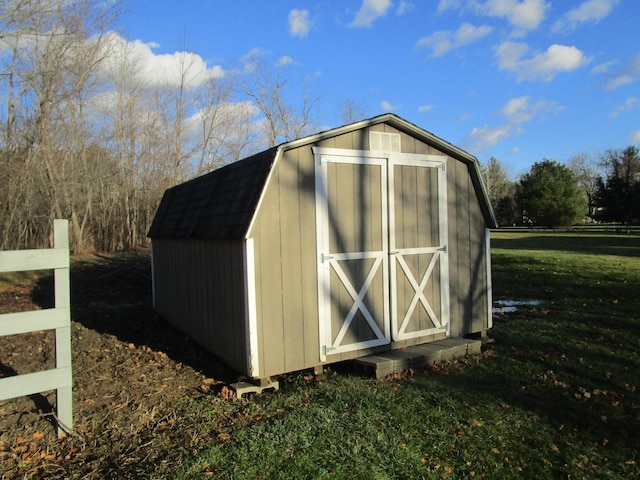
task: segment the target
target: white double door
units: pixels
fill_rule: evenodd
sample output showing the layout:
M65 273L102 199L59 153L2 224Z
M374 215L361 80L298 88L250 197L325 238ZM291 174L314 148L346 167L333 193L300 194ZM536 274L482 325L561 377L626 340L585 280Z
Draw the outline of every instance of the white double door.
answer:
M315 148L316 172L316 217L317 221L319 324L321 360L333 354L388 344L392 341L409 339L449 331L448 252L447 240L446 161L445 156L389 153L322 148Z

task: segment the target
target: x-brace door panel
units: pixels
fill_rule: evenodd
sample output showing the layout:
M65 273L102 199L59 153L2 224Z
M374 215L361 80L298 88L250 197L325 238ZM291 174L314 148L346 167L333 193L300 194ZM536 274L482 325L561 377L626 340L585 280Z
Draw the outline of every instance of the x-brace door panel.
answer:
M319 267L319 303L321 358L334 354L387 344L390 340L387 216L387 190L386 159L373 157L365 153L341 150L317 156L316 169L316 202Z
M449 331L448 264L445 157L441 156L342 150L325 148L314 148L316 163L316 224L318 248L318 299L321 360L325 360L328 355L388 344L393 340L400 340Z
M331 322L327 346L329 352L337 353L350 350L357 346L371 346L388 343L387 335L383 331L384 327L374 316L379 309L376 303L384 294L383 289L385 268L383 268L385 257L384 252L372 252L360 255L333 255L329 262L331 270L330 282L331 304Z
M416 161L410 158L391 157L389 167L390 200L389 204L390 262L392 339L403 340L438 333L449 333L448 253L446 199L446 170L444 161Z

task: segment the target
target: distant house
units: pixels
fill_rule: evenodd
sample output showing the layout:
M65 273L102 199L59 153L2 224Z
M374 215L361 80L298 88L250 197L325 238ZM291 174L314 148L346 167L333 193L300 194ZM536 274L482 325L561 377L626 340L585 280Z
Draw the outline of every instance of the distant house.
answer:
M483 332L491 326L491 285L488 229L497 226L475 157L394 114L387 114L282 144L165 191L149 233L152 241L154 308L163 317L242 374L259 379L452 336Z

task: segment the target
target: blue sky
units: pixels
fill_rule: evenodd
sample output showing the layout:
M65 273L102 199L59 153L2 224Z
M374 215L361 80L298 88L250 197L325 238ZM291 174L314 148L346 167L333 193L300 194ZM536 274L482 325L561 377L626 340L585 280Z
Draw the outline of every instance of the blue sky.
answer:
M385 0L265 1L235 0L127 0L121 35L141 52L150 83L161 76L166 82L176 52L187 52L208 75L223 76L239 66L249 53L259 51L267 61L282 65L293 91L303 82L321 98L316 112L318 129L339 126L335 111L346 99L363 106L368 117L391 111L477 156L483 162L493 155L516 176L544 157L566 162L579 151L594 154L609 148L622 148L640 141L640 0Z

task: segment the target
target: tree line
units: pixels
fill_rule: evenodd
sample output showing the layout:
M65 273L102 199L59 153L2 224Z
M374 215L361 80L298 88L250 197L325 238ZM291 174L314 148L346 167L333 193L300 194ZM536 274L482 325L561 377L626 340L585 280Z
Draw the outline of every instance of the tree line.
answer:
M640 222L640 151L637 146L631 145L621 149L611 149L595 154L580 153L573 156L567 166L548 158L536 163L516 181L512 181L505 166L492 156L481 168L498 223L502 226L519 225L558 227L570 226L578 223L601 222L610 222L628 225Z
M174 74L171 80L149 82L134 48L112 29L123 15L120 2L95 0L3 0L0 4L0 226L0 250L47 247L53 218L70 219L70 245L73 252L130 250L147 243L146 234L164 189L263 149L311 132L319 97L303 84L300 92L290 85L282 67L255 51L223 74L202 68L195 56L186 52L173 54ZM340 114L348 121L360 115L363 107L346 101Z
M259 52L253 52L224 74L202 68L195 56L184 51L173 54L174 77L149 83L136 49L112 29L123 15L119 1L85 0L2 0L0 10L0 250L48 247L53 218L70 219L70 248L74 252L131 250L147 243L146 234L165 189L263 149L317 131L317 124L328 124L316 117L321 99L303 82L301 88L293 87L283 68ZM576 213L564 205L562 224L586 215L592 219L628 222L638 221L638 150L633 146L621 151L609 151L595 159L587 155L577 155L563 184L578 182L581 189ZM535 209L552 209L525 203L535 180L557 163L546 161L518 182L510 181L502 164L493 158L482 168L490 197L501 224L526 223L558 223L556 219L539 217ZM348 123L366 117L365 107L350 99L335 108L338 123ZM568 195L561 188L544 193L552 202Z

